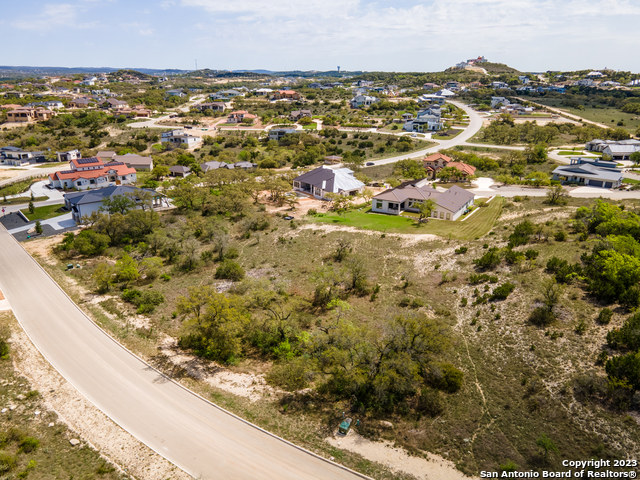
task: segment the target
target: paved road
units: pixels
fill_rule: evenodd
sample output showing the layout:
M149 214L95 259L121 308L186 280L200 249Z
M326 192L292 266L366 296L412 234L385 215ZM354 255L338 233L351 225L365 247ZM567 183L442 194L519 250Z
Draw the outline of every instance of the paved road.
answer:
M477 133L481 129L483 122L482 116L476 111L462 102L448 100L448 102L460 108L466 112L469 117L469 124L464 131L451 140L439 140L437 145L424 149L406 154L373 161L373 165L381 165L398 162L398 161L413 158L420 157L445 149L451 148L455 146L463 144Z
M196 95L190 99L187 103L175 109L175 112L163 116L131 123L128 126L135 129L144 128L161 128L165 129L178 128L183 128L184 124L178 123L174 126L158 124L161 121L166 121L171 120L171 115L175 115L178 112L188 112L192 106L203 101L205 97L204 95Z
M354 479L362 477L272 436L217 407L176 384L127 351L90 321L56 284L0 225L0 287L11 305L21 325L44 356L67 380L94 404L117 423L147 445L195 477L205 479L276 479L281 480Z

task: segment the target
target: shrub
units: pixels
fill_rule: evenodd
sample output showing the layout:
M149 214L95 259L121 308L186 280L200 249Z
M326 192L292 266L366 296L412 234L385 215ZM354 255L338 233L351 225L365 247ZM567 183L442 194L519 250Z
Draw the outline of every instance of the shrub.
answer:
M313 209L309 209L307 213L310 216L316 216L318 213L316 209L312 208Z
M421 390L418 400L416 408L419 412L427 415L433 417L440 415L444 410L444 404L441 397L441 393L436 390L426 387Z
M555 314L551 311L546 308L542 307L536 307L532 312L528 320L533 324L537 326L544 327L550 325L555 319Z
M498 277L494 275L482 274L477 274L473 273L469 275L469 282L471 285L475 285L487 282L493 283L497 283Z
M6 452L0 451L0 473L7 473L11 471L15 466L17 462L17 457Z
M483 270L494 269L499 265L501 260L501 256L498 247L492 247L483 255L479 258L472 260L478 269Z
M463 246L454 250L454 253L457 254L463 254L467 252L468 250L468 248L464 246Z
M464 373L452 365L447 363L432 366L427 378L428 383L435 388L450 393L456 393L461 387Z
M238 281L243 279L245 275L243 268L238 263L234 261L229 259L225 259L218 267L215 274L215 278L220 279L226 279L234 281Z
M4 339L4 338L0 337L0 359L8 359L10 350L8 342Z
M39 445L39 441L37 438L28 436L23 438L19 445L20 446L20 450L26 453L29 453L37 449Z
M499 286L494 289L489 299L491 301L496 301L505 300L509 295L515 288L515 285L509 282L505 282Z
M597 319L596 317L596 322L602 325L606 325L609 324L613 314L612 310L608 308L603 308L599 313Z
M165 300L164 296L159 292L149 290L144 292L136 289L125 289L122 294L122 299L137 306L137 313L152 313L157 305L162 304Z
M566 235L565 231L561 230L558 230L554 235L554 240L559 241L557 242L562 242L566 240Z
M309 365L307 360L303 357L297 357L288 361L275 364L266 376L268 383L282 388L288 391L294 391L303 389L307 387L313 378L313 372Z

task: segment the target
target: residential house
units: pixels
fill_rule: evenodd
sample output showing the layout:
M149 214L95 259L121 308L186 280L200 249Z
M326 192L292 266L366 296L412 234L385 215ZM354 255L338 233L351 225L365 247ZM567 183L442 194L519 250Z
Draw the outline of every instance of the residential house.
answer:
M46 121L53 117L56 113L51 110L41 107L34 108L30 107L21 107L7 112L7 122L25 122Z
M135 183L137 178L135 169L127 166L121 162L113 162L105 163L101 160L95 157L87 158L74 159L70 161L70 170L55 172L49 175L50 186L54 188L83 190L100 188L112 185L121 185Z
M491 99L491 103L490 105L492 109L496 109L501 106L505 105L505 106L510 104L510 101L504 97L500 96L492 96Z
M273 128L269 130L268 136L269 140L274 140L278 141L287 135L300 133L294 128Z
M495 81L491 83L491 87L495 89L510 89L510 87L507 83L500 81Z
M165 196L151 189L145 189L129 186L110 186L83 192L76 192L64 194L65 207L72 212L72 218L78 224L82 223L95 212L104 212L104 204L106 199L112 199L118 196L126 196L134 200L136 204L136 208L147 208L145 204L151 208L169 207L170 206Z
M185 177L191 174L190 167L181 165L174 165L169 168L170 174L170 176L175 177Z
M254 95L263 96L268 96L272 94L274 90L269 88L261 88L259 89L252 90Z
M150 157L138 155L136 154L129 153L122 155L116 155L114 159L117 162L121 162L128 166L133 168L137 171L151 171L153 168L153 159Z
M444 192L437 191L428 185L425 179L419 181L407 182L395 188L389 189L377 195L372 198L372 212L399 215L404 211L419 212L420 203L430 200L435 204L431 214L431 218L454 221L467 212L474 202L475 194L458 186L452 186Z
M241 161L236 163L232 165L234 165L234 168L245 170L251 170L256 168L258 164L246 161Z
M116 152L114 151L100 151L94 156L99 159L106 163L110 162L114 160L116 156Z
M185 133L181 130L175 130L168 132L163 132L161 135L161 143L171 143L175 145L183 145L189 148L194 147L202 143L202 138L198 137Z
M68 162L81 158L81 153L78 149L75 149L64 152L57 152L57 161L60 162Z
M210 94L209 96L211 100L219 100L228 101L236 97L244 95L240 91L232 89L228 90L224 90L214 93Z
M293 90L279 90L274 94L273 99L276 100L284 99L291 100L300 100L301 97L299 93Z
M290 113L289 118L293 121L298 121L305 117L311 118L312 114L311 110L303 109L305 110L295 110Z
M205 103L198 104L191 108L193 108L202 112L207 110L211 110L215 112L224 112L224 111L226 107L224 103L222 102L207 102Z
M596 85L596 83L591 79L581 79L573 83L577 86L591 87L595 87Z
M24 151L18 147L10 146L0 148L0 163L13 166L21 166L45 162L46 158L42 152L34 152Z
M250 120L252 124L258 116L251 114L244 110L239 110L231 112L227 119L227 123L241 123L244 121L248 121Z
M603 155L607 155L616 161L629 160L631 154L635 153L640 151L640 146L631 144L610 144L605 147L602 151Z
M379 101L379 98L371 96L363 95L357 95L350 100L350 104L352 108L358 108L367 107Z
M518 76L519 81L524 85L528 84L531 82L530 78L526 75L522 75Z
M621 186L622 182L623 174L621 170L616 168L606 168L591 163L575 161L574 163L573 158L571 165L563 165L556 168L552 173L552 178L561 182L587 186L609 188L616 188Z
M364 189L365 185L354 176L354 172L347 168L334 169L326 166L322 166L296 177L293 181L294 190L310 194L317 198L325 199L329 193L343 195L354 195L360 192Z
M342 156L336 155L328 155L330 156L325 156L323 160L325 164L337 164L342 162L343 158Z
M433 109L429 108L418 112L415 119L406 121L403 127L403 130L413 132L437 131L442 129L444 124L440 115L440 109ZM437 114L435 114L435 110L437 110Z
M615 160L628 160L629 156L633 153L640 150L640 140L634 139L620 140L622 141L608 140L594 139L593 141L587 142L585 148L589 151L597 152L611 156Z
M73 99L69 101L68 106L71 108L87 108L89 107L92 100L88 98L84 97L79 97Z
M118 100L114 98L110 98L105 100L100 104L103 108L108 109L110 109L115 111L119 111L129 107L127 102L126 101Z
M475 167L462 162L453 161L453 159L441 153L435 153L428 156L423 159L423 164L427 173L427 178L431 179L435 179L438 173L442 168L447 167L456 168L459 172L459 177L457 178L464 179L472 176L475 174L476 168Z
M167 90L166 92L167 96L172 97L180 97L180 98L188 96L180 89L174 89L172 90Z
M436 90L440 87L437 84L428 82L428 83L423 84L423 89L428 90Z

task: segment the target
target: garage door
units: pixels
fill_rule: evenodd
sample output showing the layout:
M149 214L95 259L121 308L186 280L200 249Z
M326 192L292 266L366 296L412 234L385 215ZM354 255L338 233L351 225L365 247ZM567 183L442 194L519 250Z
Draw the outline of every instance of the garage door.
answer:
M612 186L613 186L611 182L606 182L604 185L605 188L612 188Z
M603 181L595 180L589 180L589 186L602 187L603 185Z

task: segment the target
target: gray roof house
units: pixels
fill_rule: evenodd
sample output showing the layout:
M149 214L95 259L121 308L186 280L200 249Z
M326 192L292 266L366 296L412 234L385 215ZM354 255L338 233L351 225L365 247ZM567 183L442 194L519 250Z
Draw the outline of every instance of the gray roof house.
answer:
M170 174L171 176L176 177L184 177L188 176L191 172L190 168L186 166L180 165L174 165L169 168Z
M115 161L124 163L128 166L136 169L142 171L151 171L153 168L153 159L150 157L138 155L136 154L128 153L124 155L116 155L114 159Z
M423 180L415 182L407 182L395 188L387 190L377 195L372 198L371 212L398 215L403 211L419 212L419 204L427 200L432 200L435 206L430 217L447 220L456 220L467 211L474 201L475 197L473 193L458 186L453 186L444 192L433 189Z
M138 204L138 209L143 207L140 199L143 191L150 197L152 208L157 208L169 205L164 196L153 190L149 189L143 189L131 186L111 186L103 188L79 192L68 193L64 195L65 207L72 212L73 219L78 224L82 223L83 218L89 217L92 213L101 211L105 199L120 196L128 196L134 199Z
M572 159L572 164L557 167L552 173L553 180L558 180L564 183L569 183L587 186L610 188L618 188L622 183L623 174L621 170L614 168L604 168L591 163L582 162L580 163L573 161L581 159Z
M609 155L614 160L629 160L631 154L640 151L640 146L631 144L610 144L605 147L602 151L603 155Z
M326 166L322 166L296 177L293 181L293 186L295 190L310 194L318 198L326 198L327 194L331 193L343 195L354 195L360 192L364 189L364 184L354 177L354 172L347 168L334 169Z

